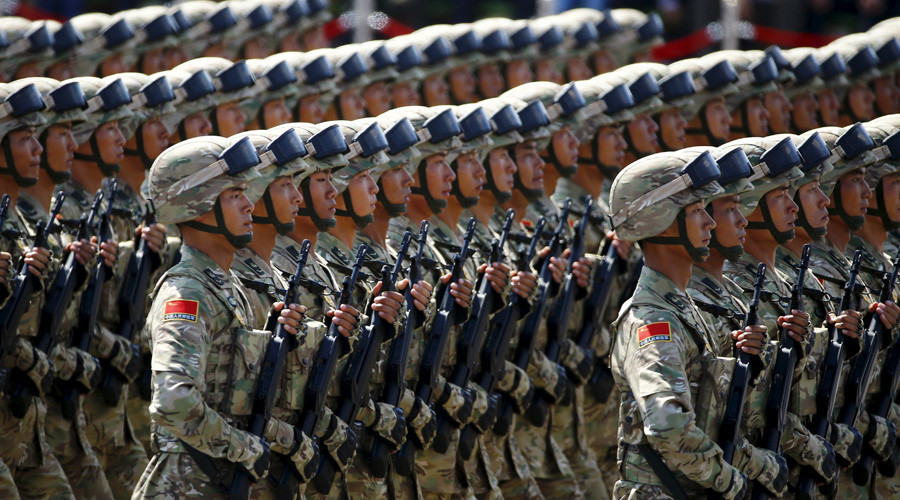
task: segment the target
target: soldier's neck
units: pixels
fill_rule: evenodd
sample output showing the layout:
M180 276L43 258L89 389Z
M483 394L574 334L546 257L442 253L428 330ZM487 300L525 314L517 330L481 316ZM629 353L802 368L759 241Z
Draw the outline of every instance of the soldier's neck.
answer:
M267 224L253 224L253 237L252 241L247 247L260 257L268 263L271 259L271 255L275 246L277 232L273 225Z
M523 216L526 214L527 208L530 203L528 199L518 190L514 189L512 196L509 202L504 205L504 209L512 208L516 211L517 215L521 213Z
M544 192L547 197L549 197L553 194L561 176L555 166L549 164L543 169L544 177Z
M11 210L15 207L19 194L19 186L11 176L7 175L0 175L0 193L10 195L10 204L9 209Z
M771 236L767 230L747 230L748 236L744 244L744 251L759 261L766 264L769 269L775 269L775 253L779 245Z
M120 170L118 174L119 181L126 183L135 193L140 193L141 186L146 176L146 170L140 158L126 154L120 165Z
M434 214L423 197L423 196L412 194L407 205L407 213L405 214L417 227L423 220L429 220Z
M490 191L483 191L477 204L469 209L479 222L487 226L489 225L492 216L497 203L496 199ZM519 216L519 211L517 211L515 215Z
M22 189L22 192L29 194L38 202L45 211L49 212L51 205L51 201L56 185L50 178L42 172L38 179L37 184L33 187Z
M704 261L700 263L694 263L695 266L713 275L717 280L720 283L724 282L723 271L725 261L725 257L721 253L714 249L711 249L709 257Z
M181 224L182 236L184 244L205 254L219 266L223 271L229 272L236 248L228 242L223 235L204 232Z
M691 277L693 260L688 256L686 251L678 252L672 252L672 246L668 245L649 244L645 242L641 244L644 255L644 260L647 267L661 273L674 283L677 288L683 292L687 289L688 284Z
M460 219L463 209L462 205L454 198L448 199L448 206L438 214L435 216L442 221L456 234L458 234L457 225Z
M338 216L340 217L336 217L336 223L335 227L327 232L345 244L347 248L353 249L353 243L356 232L356 225L352 217Z
M812 240L804 230L798 227L795 232L796 237L783 245L782 246L792 253L798 259L802 254L802 249L804 245L812 242Z
M75 159L72 166L72 174L71 179L90 193L94 193L102 187L104 176L97 165L93 162L79 160Z
M880 217L866 215L866 222L860 230L852 233L872 245L881 253L883 253L883 248L888 236L888 234Z
M834 216L829 218L826 237L829 242L839 250L842 254L846 252L846 248L851 238L851 233L849 228L839 216Z
M305 240L310 240L310 251L313 251L317 242L318 230L309 217L299 216L295 218L295 229L286 235L300 245Z
M386 247L386 241L387 233L389 228L390 216L384 208L381 203L377 203L374 215L374 221L369 224L360 230L369 237L383 247Z
M601 195L605 177L600 173L600 169L592 166L580 166L571 179L574 183L580 186L587 191L590 195L596 199Z

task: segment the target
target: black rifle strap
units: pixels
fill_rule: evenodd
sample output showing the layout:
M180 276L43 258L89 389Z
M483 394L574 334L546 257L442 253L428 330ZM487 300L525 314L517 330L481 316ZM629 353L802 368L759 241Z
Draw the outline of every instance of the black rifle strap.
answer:
M641 455L648 463L656 475L666 488L675 500L688 500L688 495L658 454L649 444L643 443L635 446Z
M227 494L229 489L223 473L216 465L214 459L202 452L182 441L181 442L184 449L203 473L208 476L211 483L223 492Z

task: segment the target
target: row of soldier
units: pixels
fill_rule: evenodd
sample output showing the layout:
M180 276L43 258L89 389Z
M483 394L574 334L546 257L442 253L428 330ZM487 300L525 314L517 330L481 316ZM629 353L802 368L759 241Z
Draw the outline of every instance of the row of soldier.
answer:
M307 170L310 172L309 180L302 182L302 174L297 179L303 191L301 200L334 199L333 205L342 206L341 212L334 217L337 224L330 232L318 232L328 227L330 201L322 201L327 206L300 210L301 214L296 218L298 225L307 224L307 231L298 231L294 251L286 250L289 255L299 255L300 243L303 239L322 239L316 243L327 257L330 255L337 276L352 269L352 255L356 255L352 231L357 226L371 227L371 249L386 248L402 241L402 229L397 229L394 239L386 236L387 226L375 231L377 225L384 225L393 210L401 210L404 189L389 189L384 181L401 183L411 189L409 206L414 212L417 204L420 212L407 224L414 233L419 233L416 222L429 218L435 226L431 238L443 235L448 245L437 245L425 262L441 262L449 265L460 243L459 233L464 231L454 229L457 222L466 218L461 218L463 208L478 216L478 206L481 206L482 223L490 224L490 215L503 202L517 209L518 218L536 224L538 215L548 216L549 227L555 226L559 216L553 203L548 201L548 194L554 194L556 203L570 196L575 204L580 205L585 191L601 200L605 178L607 186L616 171L632 159L654 151L661 143L666 149L677 149L690 139L690 144L720 144L729 138L758 134L759 136L767 135L765 112L759 107L777 98L768 98L779 93L782 85L797 105L801 100L799 97L824 104L821 118L827 123L844 125L843 120L852 122L854 117L866 117L866 98L849 99L855 93L881 96L880 92L890 92L891 85L896 85L891 48L895 40L869 44L879 49L877 52L864 45L826 58L810 50L784 53L785 59L778 61L776 57L766 57L763 53L748 53L745 57L736 53L712 55L702 61L687 61L670 66L638 65L563 88L547 84L526 85L508 93L501 102L482 101L479 106L461 106L450 111L439 108L395 110L377 118L385 132L394 130L394 134L385 134L385 142L389 137L402 137L405 128L408 141L412 139L405 124L391 129L406 117L413 125L413 130L421 133L416 138L416 152L404 154L405 149L389 149L390 155L377 161L364 161L373 155L372 143L363 144L370 135L377 135L371 123L343 124L343 141L353 144L357 140L358 145L351 154L342 156L347 147L342 147L334 129L321 126L294 127L307 144L314 144L303 155L312 154L306 158L306 165L313 165L320 155L323 159L333 158L332 161ZM93 106L88 105L85 117L74 116L65 119L66 112L75 116L86 101L77 99L78 92L73 92L74 86L55 84L52 81L33 82L47 96L59 87L66 87L48 101L54 108L47 110L45 119L50 122L38 126L34 111L45 104L35 99L32 90L16 93L17 99L10 99L10 151L7 155L7 164L19 165L21 161L13 153L23 154L23 151L30 151L32 159L41 153L29 145L12 148L16 133L28 128L29 118L36 127L46 127L46 132L64 130L67 123L74 123L75 140L61 147L69 153L52 157L49 132L42 142L48 150L37 185L32 188L35 200L31 207L43 207L34 209L36 214L31 221L38 221L42 211L45 215L52 205L49 202L57 181L66 177L59 177L69 166L76 178L69 182L82 188L72 190L68 203L74 199L79 203L61 218L76 234L79 216L90 212L93 191L106 183L103 178L117 176L120 181L117 197L132 200L130 207L112 212L112 222L131 225L131 227L116 228L116 235L125 234L121 239L128 239L137 223L133 214L142 212L139 191L145 168L169 142L168 130L177 131L177 140L192 137L209 131L193 132L185 118L193 116L195 121L202 121L208 112L218 134L231 135L242 128L247 115L257 120L253 127L275 127L275 130L266 134L248 134L250 143L265 151L267 145L282 136L274 132L279 130L275 125L289 120L290 113L272 112L273 106L266 106L268 102L279 102L286 95L295 96L307 90L311 85L288 85L283 94L272 88L274 97L268 97L269 93L261 93L261 84L253 88L253 77L248 77L249 72L245 69L253 64L232 63L226 61L195 61L200 68L202 63L212 64L210 67L184 73L190 78L181 78L167 74L165 82L157 76L123 75L100 82L93 79L78 82L84 92L93 99ZM333 428L320 429L323 440L331 445L326 460L359 462L357 469L364 480L353 480L351 472L341 480L353 497L374 490L375 494L386 494L386 491L393 491L395 495L404 495L419 488L423 493L460 494L469 490L479 496L504 491L508 497L521 495L524 490L535 497L542 491L547 497L580 491L593 495L604 494L604 488L596 486L604 483L608 487L615 481L616 470L609 460L615 460L616 441L611 432L601 432L600 428L584 432L587 425L610 424L610 419L584 417L584 411L618 412L618 394L604 401L612 401L613 404L584 401L592 396L579 395L578 389L574 398L575 405L553 405L554 432L550 432L547 422L537 429L521 417L517 417L513 437L497 446L492 443L479 443L478 449L503 451L494 455L503 457L499 461L490 452L479 452L481 462L477 463L477 458L457 462L455 452L429 455L416 470L417 477L404 485L403 480L397 477L397 482L372 484L367 468L368 456L362 450L359 457L350 460L355 445L341 446L350 437L362 433L338 424L340 419L330 417L322 425ZM52 420L55 411L57 424L51 428L56 435L54 452L65 464L72 487L83 487L76 494L80 497L95 494L103 497L101 475L96 474L98 464L89 460L92 452L85 453L85 433L96 451L98 461L102 462L110 485L118 481L118 494L129 495L128 481L135 481L135 456L139 456L120 408L118 413L104 408L103 393L91 392L85 399L95 398L101 415L106 411L110 419L95 414L87 418L91 425L80 423L77 417L74 424L63 417L63 410L54 407L54 395L47 397ZM592 355L569 344L559 362L568 366L569 376L558 377L558 368L550 362L532 369L538 388L546 394L562 397L567 391L568 378L586 378L585 367L589 373L593 370ZM491 407L495 402L485 402L489 398L477 392L477 384L472 384L477 393L473 396L463 391L449 391L436 412L441 416L444 410L452 418L463 416L475 406L475 420L482 430L491 426L487 424L493 418ZM282 287L276 283L261 287L257 269L266 269L258 261L249 263L246 280L242 282L243 293L255 292L267 298L261 301L266 307L257 307L254 316L260 329L269 305ZM512 280L522 297L530 297L535 286L534 272L511 272L512 263L518 264L520 249L511 250L505 269L496 265L484 270L486 276L493 278L499 288L507 271L514 275ZM372 406L371 413L361 419L368 421L370 427L379 430L387 440L398 441L399 413L389 407ZM304 321L314 323L324 320L323 301L328 302L327 294L340 288L339 281L316 275L306 283L306 295L310 299L315 296L323 297L318 304L319 310L311 316L308 304ZM111 336L105 345L99 339L95 355L104 359L117 358L121 363L123 373L128 372L128 358L133 348ZM308 463L311 446L308 440L296 439L285 430L280 436L283 455L292 455L300 466ZM436 180L441 173L432 173L430 183L426 166L428 157L441 156L439 153L430 153L424 145L440 144L434 151L450 153L450 160L455 159L455 168L450 175L445 168L441 180ZM178 246L178 241L164 241L161 225L147 224L144 239L152 251L163 250L165 256ZM152 464L158 474L157 479L148 478L149 484L172 495L172 477L181 475L166 471L166 467L174 467L181 472L184 463ZM185 217L195 213L195 207L205 207L208 212L212 208L209 199L199 200L195 190L179 211L162 222L187 222L186 220L176 220L170 217ZM335 191L317 199L313 193L316 178L312 171L331 170ZM439 266L431 264L431 273L435 279L424 282L419 290L409 294L416 294L421 307L435 315L433 303L430 310L425 303L438 280L435 278L442 273ZM22 372L47 375L46 364L35 361L40 355L23 347L21 354ZM372 307L384 313L387 319L403 316L398 295L381 294L381 305ZM466 275L469 279L451 286L461 305L468 304L477 275L471 268ZM530 382L511 367L506 374L514 379L507 382L508 391L525 398ZM175 300L171 314L166 308L156 315L159 318L170 318L172 322L189 321L190 312L178 309L191 305L180 299ZM454 115L462 122L463 138L468 138L459 149L457 142L447 136L449 118ZM587 249L589 253L599 249L606 227L588 227ZM414 398L408 398L404 414L418 416L418 429L411 427L411 436L427 428L427 418L414 408ZM597 280L588 278L592 274L588 259L572 266L580 278L582 289ZM255 463L258 447L243 446L247 441L239 441L241 452L250 456L228 456L231 462ZM217 240L217 248L237 248L241 244L241 237L234 240L227 237L241 232L235 228L218 228L226 233L221 235L227 243ZM219 156L210 152L224 149L238 142L233 139L217 145L198 146L201 155L209 159L208 163L216 163L212 156ZM70 375L79 365L90 365L93 361L90 356L70 357L68 373L62 368L62 379L71 379ZM345 320L344 333L350 333L358 322L356 310L348 310L348 314L337 314L338 326ZM393 162L390 170L400 176L404 168L399 167L404 164L409 169L409 181L385 177L383 181L377 172ZM262 192L266 192L267 184L255 197L263 204L257 217L265 227L267 217L271 221L268 210L276 211L272 205L266 205ZM48 261L42 251L32 251L25 258L37 270ZM385 210L378 217L356 207L366 206L367 199L362 193L369 191L368 198L376 197L374 203L377 211L381 207ZM590 455L601 452L605 465L599 468L608 476L602 482ZM558 278L564 274L564 260L550 260L554 265L548 267L547 279L554 270ZM213 213L206 214L205 226L200 226L201 231L223 224ZM137 410L134 419L140 419L141 409L148 404L136 397L137 386L130 393ZM492 235L485 236L479 246L481 261L489 260L486 257ZM597 335L597 342L602 344L594 346L598 353L608 352L609 336ZM316 343L300 359L302 365L307 366L315 359ZM123 244L118 266L124 267L130 260L128 244ZM361 290L351 303L361 311L368 302ZM519 127L501 128L504 115L515 124L511 111L522 123ZM176 161L183 166L178 168L201 168L204 162L189 155L195 162ZM104 257L111 265L116 246L107 240ZM18 181L19 186L28 183L15 166L8 181ZM181 452L181 442L163 439L169 452ZM289 275L295 271L292 260L279 268L271 258L272 263L280 272ZM486 128L475 109L480 106L485 114L494 120ZM392 263L395 259L386 254L368 266L377 268L383 262ZM120 317L110 318L106 331L119 330ZM182 428L187 420L182 413L168 423ZM80 245L82 262L90 258L87 241ZM846 94L847 98L831 102L826 97L828 92L837 92L838 95ZM457 69L471 62L454 56L449 66L456 65ZM732 114L742 128L735 127L735 136L728 136ZM556 168L544 171L542 160L538 160L538 151ZM277 243L278 238L289 244L285 237L276 237L276 243L268 252L274 257L282 246ZM103 323L102 315L117 316L121 312L108 307L101 313L100 325ZM27 90L29 81L18 82L9 89L11 94L18 88ZM880 112L893 101L889 98L876 100ZM220 381L219 386L229 387L234 384L233 374ZM301 98L295 97L287 109L299 111ZM452 353L444 360L447 375L454 364ZM367 170L369 178L378 183L376 192L372 192L373 183L365 181L362 170ZM614 246L624 254L628 244L615 239ZM419 372L411 366L411 387L415 387ZM499 213L493 229L498 233L502 226L503 214ZM473 163L486 163L480 180ZM27 210L27 203L21 203L25 198L19 197L14 206L20 210ZM687 134L677 131L684 128L687 121L695 121L697 126L689 128ZM165 182L175 182L187 175L178 169L174 179L168 178ZM121 125L124 132L119 141L111 130ZM115 303L117 288L109 292L107 305ZM13 470L26 476L26 470L39 468L26 465ZM213 276L206 275L215 284L224 277L213 272ZM165 91L170 80L181 92ZM253 391L243 384L245 403L249 403L248 394ZM276 232L289 230L276 223L271 224ZM481 196L468 196L460 193L465 188ZM252 255L265 254L264 247L253 249ZM243 107L258 112L236 113L235 110ZM602 223L603 217L591 217L591 224ZM438 219L443 220L446 231L438 231ZM193 464L182 452L176 460L186 460L188 465ZM245 317L239 320L245 327L250 323L244 310ZM204 235L199 240L208 244L213 237ZM827 119L827 111L843 110L843 113L831 115ZM441 208L441 197L447 197L447 208ZM179 411L186 411L182 401L175 405ZM130 149L125 157L113 151L118 148L123 152ZM693 83L704 83L698 94ZM137 432L137 436L149 438L149 432ZM212 450L211 456L223 456L220 442L218 455ZM114 273L117 279L124 279L125 272ZM360 179L351 191L351 178ZM193 470L202 479L207 471ZM269 88L275 78L263 79ZM415 187L424 184L429 187L415 192ZM291 329L301 325L295 313L292 321L298 321ZM301 403L293 402L296 411L302 410ZM597 438L611 444L597 446ZM148 185L149 199L157 200ZM507 140L498 144L497 138L508 135ZM235 157L240 158L241 147L235 148ZM830 81L827 86L818 77L821 75ZM765 462L766 456L756 455L757 461ZM121 169L118 175L113 166L121 163ZM528 238L513 238L520 245ZM201 343L199 339L187 342L195 346ZM370 269L368 275L377 275L380 271ZM73 243L71 250L79 250L79 243ZM441 115L426 126L424 121ZM107 138L102 134L104 124L108 130ZM36 457L37 463L44 465L43 457ZM29 116L19 121L16 113ZM512 161L504 157L504 152L511 153ZM254 226L254 233L259 237L261 230ZM836 75L833 70L847 63ZM393 193L395 200L387 200L388 193ZM296 201L301 207L307 206L306 201ZM18 427L22 427L18 420L9 420ZM299 368L305 380L307 369ZM421 408L429 407L427 401L418 405ZM60 142L52 143L59 153ZM283 137L284 144L296 142ZM274 161L275 153L269 155L269 163ZM340 168L349 169L335 177ZM65 367L66 360L54 360ZM772 475L775 480L771 465L766 474ZM656 118L662 126L657 128L653 119ZM36 306L32 313L35 314L43 307ZM579 139L585 143L577 151ZM365 226L369 218L375 219L369 226ZM13 108L13 102L26 108ZM490 140L483 140L485 134L491 134ZM815 113L808 113L807 117L817 118ZM37 489L27 494L42 494ZM426 319L420 329L431 323ZM754 464L761 475L760 463ZM125 136L131 144L122 144ZM364 230L355 239L363 239ZM47 278L50 279L55 274L48 271ZM425 99L428 99L427 89L423 89ZM352 97L357 90L345 93ZM454 342L449 342L448 347L454 349ZM772 51L770 55L779 56L779 52ZM773 106L773 109L784 109L784 106ZM826 445L817 449L821 454ZM799 119L799 112L794 113L794 118ZM420 332L419 342L425 342ZM456 200L451 209L450 199ZM201 243L187 246L202 247ZM33 231L22 231L23 234L31 234ZM433 159L432 163L440 163L439 159ZM583 206L575 207L583 213ZM553 456L545 456L550 449ZM475 127L467 132L464 127ZM106 427L99 422L110 422ZM206 481L213 491L215 486ZM806 129L795 128L796 133ZM521 431L517 440L515 431ZM576 165L589 168L572 168ZM234 129L225 128L230 123ZM218 163L217 168L228 163ZM454 326L459 331L463 325ZM133 96L140 96L129 103ZM294 149L294 154L298 154L299 148ZM439 81L445 73L439 73ZM207 80L216 83L209 86ZM520 132L518 138L512 132ZM653 137L659 134L661 141ZM167 231L173 231L171 223ZM324 336L324 328L318 330ZM588 445L588 439L596 440ZM259 347L258 337L254 344ZM775 459L768 457L769 464ZM828 110L827 105L836 105ZM50 162L59 162L57 167ZM309 330L304 338L309 339ZM74 347L69 352L78 352ZM221 387L229 398L228 391ZM285 420L290 421L290 416L285 416ZM277 434L269 436L271 441ZM352 489L347 483L356 485ZM101 151L107 152L106 159ZM471 183L466 187L464 180ZM338 190L344 193L340 198ZM217 400L217 405L225 404ZM77 147L83 150L73 151ZM550 313L549 304L546 313ZM463 418L466 421L474 417ZM344 75L352 72L341 72ZM432 171L440 168L432 167ZM87 477L93 471L94 475Z

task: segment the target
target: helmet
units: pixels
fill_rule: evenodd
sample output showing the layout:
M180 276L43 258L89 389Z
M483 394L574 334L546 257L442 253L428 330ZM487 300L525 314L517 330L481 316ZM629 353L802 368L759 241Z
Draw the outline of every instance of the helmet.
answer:
M271 54L277 44L276 31L277 25L274 21L274 10L266 2L254 1L227 2L230 8L238 20L239 34L232 44L235 58L246 58L247 56L244 51L245 44L254 38L258 38L263 42L266 53Z
M615 54L620 57L620 66L632 62L635 56L663 42L664 28L661 18L655 13L647 14L637 10L628 8L611 9L609 14L623 30L623 39L622 52Z
M169 13L167 8L159 5L154 5L133 9L126 10L112 17L125 19L136 28L138 42L134 46L134 50L141 56L151 51L171 47L178 43L177 35L180 30L178 23L174 17Z
M75 153L75 159L96 163L105 176L112 177L119 169L119 165L106 163L101 157L95 134L96 129L106 123L128 119L133 115L130 106L132 100L127 88L121 78L117 76L112 76L101 79L90 77L81 77L72 79L80 84L88 101L88 106L85 112L85 121L74 124L72 128L72 132L76 141L79 145L90 142L91 154Z
M207 48L218 43L223 43L227 47L231 47L242 35L244 24L239 23L237 17L228 5L207 0L193 0L177 5L177 10L182 14L180 23L191 24L185 31L187 38L184 43L184 47L189 56L200 57Z
M806 48L797 48L788 50L783 52L784 57L789 61L790 67L791 79L784 83L784 91L786 96L791 100L802 93L814 91L825 83L821 76L821 68L816 58L814 49Z
M389 145L388 141L379 124L373 119L361 119L363 120L327 122L321 125L336 124L350 147L350 151L347 155L349 166L333 175L333 182L343 196L346 210L336 210L336 215L351 217L360 229L374 221L374 215L370 214L363 216L358 215L353 205L351 195L348 189L350 181L353 177L363 172L367 172L376 183L382 174L392 167L387 152ZM339 182L334 182L335 177Z
M135 45L135 28L128 20L123 18L115 19L111 16L101 13L89 13L73 17L69 22L83 36L84 42L74 47L75 55L73 62L77 75L96 75L101 62L114 55L120 54L126 66L131 67L137 60L137 53L133 49Z
M900 222L891 219L885 209L885 192L882 178L900 172L900 133L900 121L898 115L891 115L866 123L864 126L876 145L873 152L879 160L866 169L865 180L874 193L876 198L877 207L870 206L867 211L867 215L880 217L885 227L889 230L900 228Z
M258 89L254 87L255 79L246 61L233 62L223 58L215 57L201 57L184 63L173 69L193 73L199 70L206 70L212 78L217 90L214 96L219 104L235 101L239 102L254 97Z
M2 140L12 131L28 127L36 127L46 122L40 112L46 106L39 91L34 84L25 85L18 89L9 84L0 84L0 134L0 141L7 166L0 168L0 174L12 176L17 184L22 187L31 187L37 182L37 178L22 177L16 168L9 142Z
M759 52L763 57L753 58L746 51L732 50L724 50L711 53L701 58L700 62L710 67L727 60L737 72L738 78L736 84L739 88L739 92L727 96L725 102L730 111L734 111L741 104L750 98L777 90L776 82L779 76L778 69L773 59L764 53Z
M388 156L388 165L386 171L402 166L410 176L415 175L418 164L424 157L416 146L420 139L415 128L407 117L402 118L398 121L380 116L373 119L369 118L353 121L365 126L371 120L378 124L384 130L388 145L386 152ZM380 188L376 196L391 217L402 215L408 210L406 204L394 204L387 199L384 189ZM378 183L383 173L376 172L373 177Z
M287 52L277 53L267 58L275 63L282 61L287 62L294 71L298 81L293 85L296 89L296 94L286 96L285 103L290 110L294 110L296 119L299 100L307 96L318 95L323 110L328 107L338 91L336 85L336 73L333 64L323 55L312 55L308 53L291 51Z
M634 98L626 84L613 84L605 79L595 77L590 80L573 82L575 86L585 99L588 104L584 113L585 119L575 130L576 136L580 142L585 142L593 139L599 129L604 126L611 125L621 125L635 118L630 110L634 105Z
M174 112L175 95L170 83L166 78L163 72L153 75L146 75L142 73L121 73L117 75L128 90L132 100L129 106L132 112L131 116L120 120L119 126L127 140L131 138L144 122Z
M726 97L739 91L737 84L740 78L736 70L727 59L713 64L707 64L700 59L685 59L669 64L669 73L674 74L686 71L690 72L694 79L694 85L696 89L693 100L693 106L686 106L681 109L685 119L689 121L698 114L709 101L719 97Z
M259 114L265 104L282 98L286 99L285 105L287 106L287 99L297 96L298 90L296 73L287 61L270 58L263 59L252 59L246 60L246 64L254 76L257 95L253 98L242 100L240 106L250 122L254 117L258 118L257 123L264 125L262 118Z
M54 60L50 57L52 51L53 35L45 22L41 21L32 21L24 18L12 16L0 17L0 31L4 38L4 45L0 59L0 69L12 79L18 67L25 64L36 63L41 74Z
M147 179L148 193L156 208L158 221L162 223L185 223L205 214L216 207L219 194L226 190L260 177L256 168L261 162L249 139L232 144L228 139L216 136L204 136L186 140L170 147L154 161ZM219 221L219 227L224 229L224 221Z

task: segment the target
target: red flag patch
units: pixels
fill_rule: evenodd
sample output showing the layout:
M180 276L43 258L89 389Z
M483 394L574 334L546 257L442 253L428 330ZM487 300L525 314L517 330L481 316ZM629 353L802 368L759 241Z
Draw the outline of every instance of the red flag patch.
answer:
M654 342L671 342L670 325L668 322L659 322L646 325L638 329L639 348L642 348Z
M164 316L164 321L175 320L179 320L195 322L197 321L197 315L199 306L198 301L190 300L172 300L165 303Z

